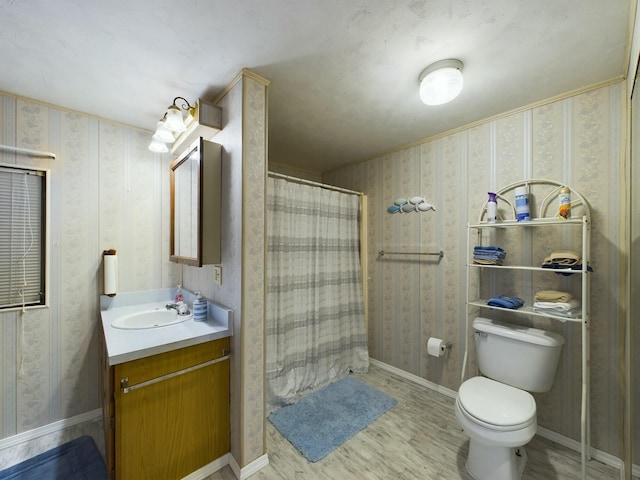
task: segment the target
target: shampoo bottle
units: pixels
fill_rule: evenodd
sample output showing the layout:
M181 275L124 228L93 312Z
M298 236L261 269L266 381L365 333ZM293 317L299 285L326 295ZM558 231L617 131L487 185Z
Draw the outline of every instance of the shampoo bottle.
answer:
M487 223L495 223L497 218L497 206L496 193L492 192L488 192L489 198L487 204Z

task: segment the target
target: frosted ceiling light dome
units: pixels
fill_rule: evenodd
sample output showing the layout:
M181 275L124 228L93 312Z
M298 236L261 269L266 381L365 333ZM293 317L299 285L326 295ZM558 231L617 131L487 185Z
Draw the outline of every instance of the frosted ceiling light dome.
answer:
M459 95L463 87L463 77L462 73L463 65L461 61L454 59L448 59L436 62L424 69L419 77L419 94L422 101L428 105L440 105L449 102Z

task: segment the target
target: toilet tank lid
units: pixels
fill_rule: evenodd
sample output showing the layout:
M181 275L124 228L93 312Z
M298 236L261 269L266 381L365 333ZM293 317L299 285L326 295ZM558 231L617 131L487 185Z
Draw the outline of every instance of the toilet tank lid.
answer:
M562 346L565 342L564 338L559 334L530 327L520 326L501 322L494 320L481 317L477 317L473 323L474 330L477 331L509 338L516 340L545 346L554 347Z

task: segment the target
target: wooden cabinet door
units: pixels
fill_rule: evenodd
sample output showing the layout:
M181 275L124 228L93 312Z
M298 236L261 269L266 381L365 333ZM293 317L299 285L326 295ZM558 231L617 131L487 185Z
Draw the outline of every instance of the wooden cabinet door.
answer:
M118 385L116 389L116 476L117 480L168 479L180 479L223 455L229 451L229 359L221 360L211 342L134 361L116 367L115 381ZM121 378L128 378L129 391L124 392L120 384Z

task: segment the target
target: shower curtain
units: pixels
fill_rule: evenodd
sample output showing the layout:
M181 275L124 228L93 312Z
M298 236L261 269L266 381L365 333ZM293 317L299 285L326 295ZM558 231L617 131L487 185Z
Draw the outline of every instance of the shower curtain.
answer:
M268 411L273 411L353 371L366 372L369 364L361 278L359 226L359 197L354 195L270 177L268 184L268 220L267 243L268 260L267 287L267 369Z

